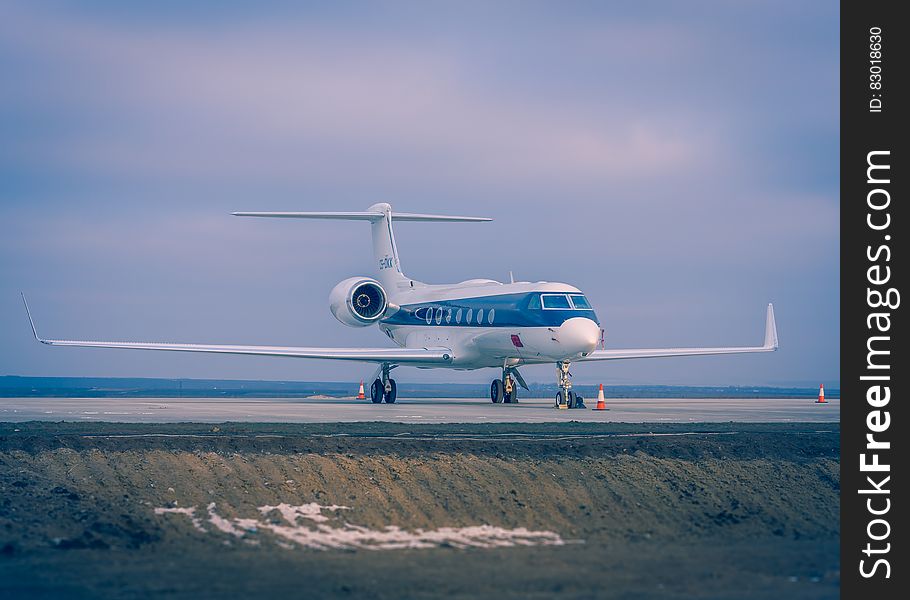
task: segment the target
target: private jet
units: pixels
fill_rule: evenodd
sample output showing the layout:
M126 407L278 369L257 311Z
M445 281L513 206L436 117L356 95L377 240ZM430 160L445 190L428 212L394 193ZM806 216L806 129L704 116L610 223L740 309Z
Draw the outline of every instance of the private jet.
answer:
M400 366L470 370L485 368L499 368L501 375L492 381L489 395L493 403L517 403L519 387L529 389L518 369L526 365L547 364L556 365L556 405L565 409L583 405L583 400L572 391L570 364L580 362L664 357L774 352L779 346L772 304L767 305L763 345L759 346L638 349L610 349L603 347L603 331L592 304L581 290L565 283L545 282L500 282L488 279L473 279L453 284L426 284L403 274L393 232L393 222L487 222L490 218L394 212L388 203L377 203L362 212L235 212L237 217L365 221L371 225L375 277L362 276L347 278L336 285L329 295L329 310L345 326L360 328L376 325L398 347L340 348L261 346L44 339L38 333L23 294L23 299L34 337L44 345L291 357L376 363L378 368L371 378L370 399L375 404L396 402L397 386L390 372Z

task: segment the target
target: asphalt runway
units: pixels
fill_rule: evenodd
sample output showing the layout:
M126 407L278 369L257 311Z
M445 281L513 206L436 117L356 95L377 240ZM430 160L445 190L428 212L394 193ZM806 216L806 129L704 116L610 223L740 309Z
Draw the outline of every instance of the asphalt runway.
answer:
M315 423L380 421L406 423L502 423L511 422L534 423L579 421L584 422L655 422L678 423L703 422L840 422L840 399L833 399L820 405L809 399L698 399L694 398L630 399L607 399L607 411L593 411L596 400L586 400L587 409L557 410L550 399L522 399L518 405L494 404L484 399L421 398L401 399L395 404L375 405L365 400L330 398L255 399L219 398L0 398L0 422L48 421L161 423L178 422L308 422Z

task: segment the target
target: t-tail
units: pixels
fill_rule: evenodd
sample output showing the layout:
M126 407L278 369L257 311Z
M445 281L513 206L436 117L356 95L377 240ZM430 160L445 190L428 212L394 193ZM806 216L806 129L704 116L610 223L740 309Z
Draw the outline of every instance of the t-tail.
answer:
M344 220L370 221L377 279L383 287L390 291L410 287L412 281L403 274L392 226L392 221L449 222L492 222L491 218L424 214L393 212L388 203L376 203L363 212L233 212L233 216Z

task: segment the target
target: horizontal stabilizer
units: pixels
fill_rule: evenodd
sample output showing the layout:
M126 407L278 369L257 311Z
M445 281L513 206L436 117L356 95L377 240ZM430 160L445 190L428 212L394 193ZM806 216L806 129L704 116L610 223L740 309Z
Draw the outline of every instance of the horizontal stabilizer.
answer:
M493 220L492 218L484 217L456 216L426 214L406 213L392 212L392 221L440 222L489 222Z
M377 221L383 216L382 213L361 211L362 212L236 212L232 213L233 216L246 217L296 218L305 219L319 219L350 220Z
M371 222L379 221L385 215L381 212L362 211L358 212L233 212L232 216L251 217L291 218L308 219L351 220L359 220ZM392 212L391 217L393 221L440 222L490 222L492 218L482 217L456 216L409 213Z

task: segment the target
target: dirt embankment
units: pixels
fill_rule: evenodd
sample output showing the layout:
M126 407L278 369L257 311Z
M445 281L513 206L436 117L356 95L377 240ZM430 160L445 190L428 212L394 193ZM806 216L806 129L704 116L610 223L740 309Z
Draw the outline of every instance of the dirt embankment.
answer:
M705 546L706 556L725 544L774 555L817 542L827 553L809 576L819 583L836 581L839 498L837 426L718 426L693 432L691 427L636 435L625 429L567 427L537 431L531 436L517 426L465 429L364 426L345 431L284 426L101 426L5 425L0 425L0 554L11 564L27 565L63 550L92 551L92 556L159 556L157 549L209 556L214 549L234 547L261 562L272 552L300 552L316 561L315 554L262 527L282 520L261 507L317 505L346 507L343 513L323 511L327 518L367 531L386 531L391 527L409 531L480 526L552 532L568 544L566 554L615 552L616 545L648 549L658 565L662 552L681 553L680 548ZM195 509L196 523L186 514L156 514L155 509ZM247 530L232 532L230 523L248 523ZM367 566L376 553L356 559ZM300 521L314 530L329 525ZM453 564L453 581L463 576ZM444 555L456 563L469 558Z
M101 547L135 546L162 539L196 535L188 520L165 519L152 513L155 507L205 507L215 501L220 515L227 517L253 517L265 505L318 503L351 507L343 516L350 522L376 529L390 525L413 529L482 524L552 530L571 538L597 537L684 539L713 535L837 536L838 530L838 463L830 460L784 464L762 459L689 461L638 454L605 458L556 458L541 460L429 453L421 456L379 455L224 455L214 452L112 451L59 449L32 454L17 452L0 454L4 495L0 512L1 540L19 550L54 545Z

